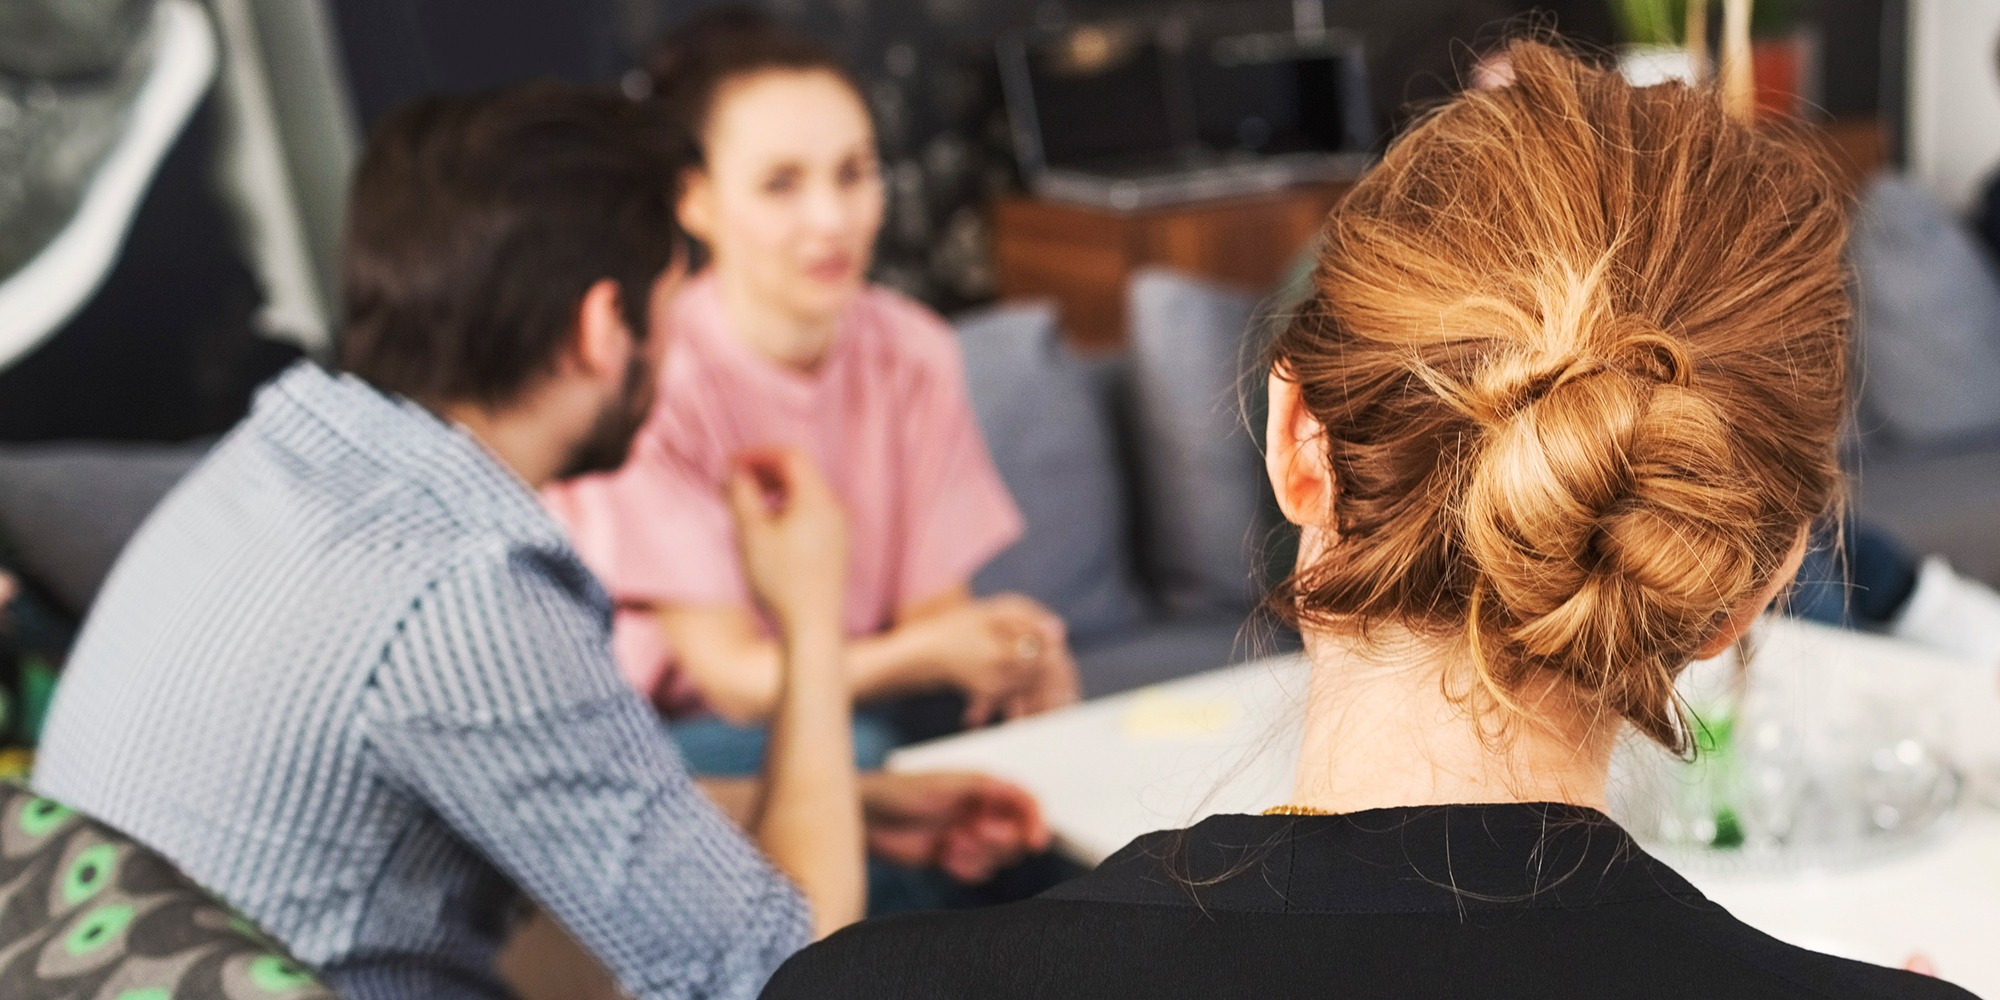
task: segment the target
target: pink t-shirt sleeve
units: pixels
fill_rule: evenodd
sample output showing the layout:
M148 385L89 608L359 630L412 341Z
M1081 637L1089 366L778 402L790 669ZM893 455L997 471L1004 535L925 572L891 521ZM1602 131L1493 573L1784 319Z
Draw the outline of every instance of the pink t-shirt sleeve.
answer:
M907 512L909 530L899 580L898 607L921 601L968 582L983 565L1020 538L1025 526L1019 509L1000 476L975 417L966 388L963 357L952 331L926 312L921 338L927 342L925 370L904 421Z

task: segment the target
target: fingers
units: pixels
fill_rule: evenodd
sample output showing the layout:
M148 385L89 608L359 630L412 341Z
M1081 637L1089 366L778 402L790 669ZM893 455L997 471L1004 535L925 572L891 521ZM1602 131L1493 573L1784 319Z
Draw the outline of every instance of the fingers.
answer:
M802 449L787 447L755 453L759 461L782 488L785 498L807 504L833 503L833 491L816 463Z
M1075 663L1066 641L1066 629L1060 618L1026 598L1015 595L1002 595L992 600L1004 626L1012 629L1011 636L1003 639L1014 653L1019 668L1018 685L1004 702L1006 717L1011 719L1046 711L1076 702L1080 697L1080 684Z
M1050 645L1042 674L1043 683L1038 691L1040 710L1048 710L1076 703L1081 698L1080 677L1073 655L1065 642L1057 641Z
M1029 854L1048 850L1051 838L1033 798L1019 787L985 776L976 782L976 804L948 833L940 853L940 866L962 882L984 882L1001 870L1016 864Z
M1026 855L1048 849L1051 838L1033 797L1016 785L982 774L949 772L901 777L894 788L875 788L877 809L871 815L870 845L877 853L903 863L935 866L962 883L975 884L990 880L998 871L1016 864Z
M983 727L993 719L1000 702L999 697L980 691L965 691L967 705L963 720L964 726L969 729Z
M739 530L747 532L761 527L771 519L770 506L763 489L755 475L746 469L740 468L732 472L725 486L726 500Z
M765 511L782 511L789 508L792 500L802 489L811 490L815 475L809 459L796 449L784 448L749 449L736 455L732 461L731 486L732 498L736 493L740 482L746 481L756 488L756 495L764 501Z
M1038 704L1030 695L1023 693L1011 694L1007 699L1001 716L1008 721L1023 718L1035 714L1040 710Z
M752 589L787 631L806 622L839 621L846 580L845 520L839 504L802 451L776 448L746 451L734 457L724 491L739 534L744 568Z

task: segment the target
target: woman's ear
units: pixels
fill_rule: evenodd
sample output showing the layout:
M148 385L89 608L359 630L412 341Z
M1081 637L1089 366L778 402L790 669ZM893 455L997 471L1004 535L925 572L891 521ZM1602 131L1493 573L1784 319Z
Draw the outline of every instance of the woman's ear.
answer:
M698 168L689 168L682 173L679 198L676 208L677 219L686 232L704 244L712 243L711 236L715 229L714 193L712 184L706 172Z
M1281 362L1273 367L1268 379L1269 401L1265 444L1267 473L1284 518L1299 527L1320 528L1331 523L1335 496L1335 485L1324 447L1325 429L1305 406L1299 385Z

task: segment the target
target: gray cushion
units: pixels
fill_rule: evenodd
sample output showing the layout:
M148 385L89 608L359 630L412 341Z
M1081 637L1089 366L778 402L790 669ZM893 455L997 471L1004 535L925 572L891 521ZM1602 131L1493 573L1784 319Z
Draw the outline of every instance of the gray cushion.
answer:
M2000 583L2000 472L2000 446L1942 453L1922 453L1875 451L1862 456L1853 473L1853 517L1890 532L1909 551L1944 555L1957 570L1991 583Z
M1261 563L1256 557L1274 521L1260 454L1240 403L1257 350L1248 338L1259 304L1258 296L1162 270L1147 270L1135 276L1129 290L1133 432L1138 474L1135 500L1142 545L1140 563L1163 608L1172 615L1243 612L1256 605L1262 585Z
M1991 260L1965 227L1937 200L1909 180L1885 175L1870 183L1863 197L1850 249L1858 278L1864 352L1863 406L1873 425L1899 442L1924 446L2000 433L2000 279Z
M205 453L210 444L55 444L0 447L0 532L12 538L22 572L33 578L73 614L84 615L121 550L153 508Z
M966 362L969 395L998 469L1020 507L1027 525L1023 539L984 567L973 580L977 592L1019 591L1044 603L1064 618L1073 636L1081 641L1127 629L1141 619L1142 603L1129 556L1125 489L1107 404L1087 368L1063 349L1054 308L1048 304L1004 305L956 319Z
M1277 653L1296 651L1300 645L1298 633L1274 627L1264 617L1217 613L1183 617L1145 624L1109 642L1079 644L1076 653L1085 697L1093 698L1170 680Z

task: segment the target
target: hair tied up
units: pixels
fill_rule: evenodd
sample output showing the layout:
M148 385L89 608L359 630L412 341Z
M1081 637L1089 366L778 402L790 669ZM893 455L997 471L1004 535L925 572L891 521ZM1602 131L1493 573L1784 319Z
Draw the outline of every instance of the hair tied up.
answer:
M1635 320L1635 324L1644 324L1644 328L1630 332L1621 341L1614 352L1618 359L1614 366L1635 377L1665 385L1688 387L1692 380L1692 366L1684 345L1644 320Z
M1712 88L1640 87L1546 45L1521 40L1508 46L1514 84L1462 96L1404 132L1326 221L1310 299L1271 347L1325 431L1327 469L1341 489L1329 545L1278 589L1272 606L1304 628L1362 634L1378 622L1472 648L1482 684L1467 695L1505 708L1535 679L1559 679L1589 707L1619 714L1661 745L1682 749L1688 736L1675 703L1674 676L1744 602L1776 578L1803 529L1835 500L1841 483L1835 443L1846 400L1849 305L1844 265L1846 201L1818 151L1795 130L1728 117Z
M1433 371L1422 373L1438 394L1482 426L1502 426L1565 386L1593 377L1617 374L1641 383L1686 388L1692 383L1692 365L1684 346L1648 322L1634 318L1625 322L1627 329L1602 351L1579 350L1551 361L1546 355L1530 355L1524 352L1479 374L1470 388L1456 387Z

